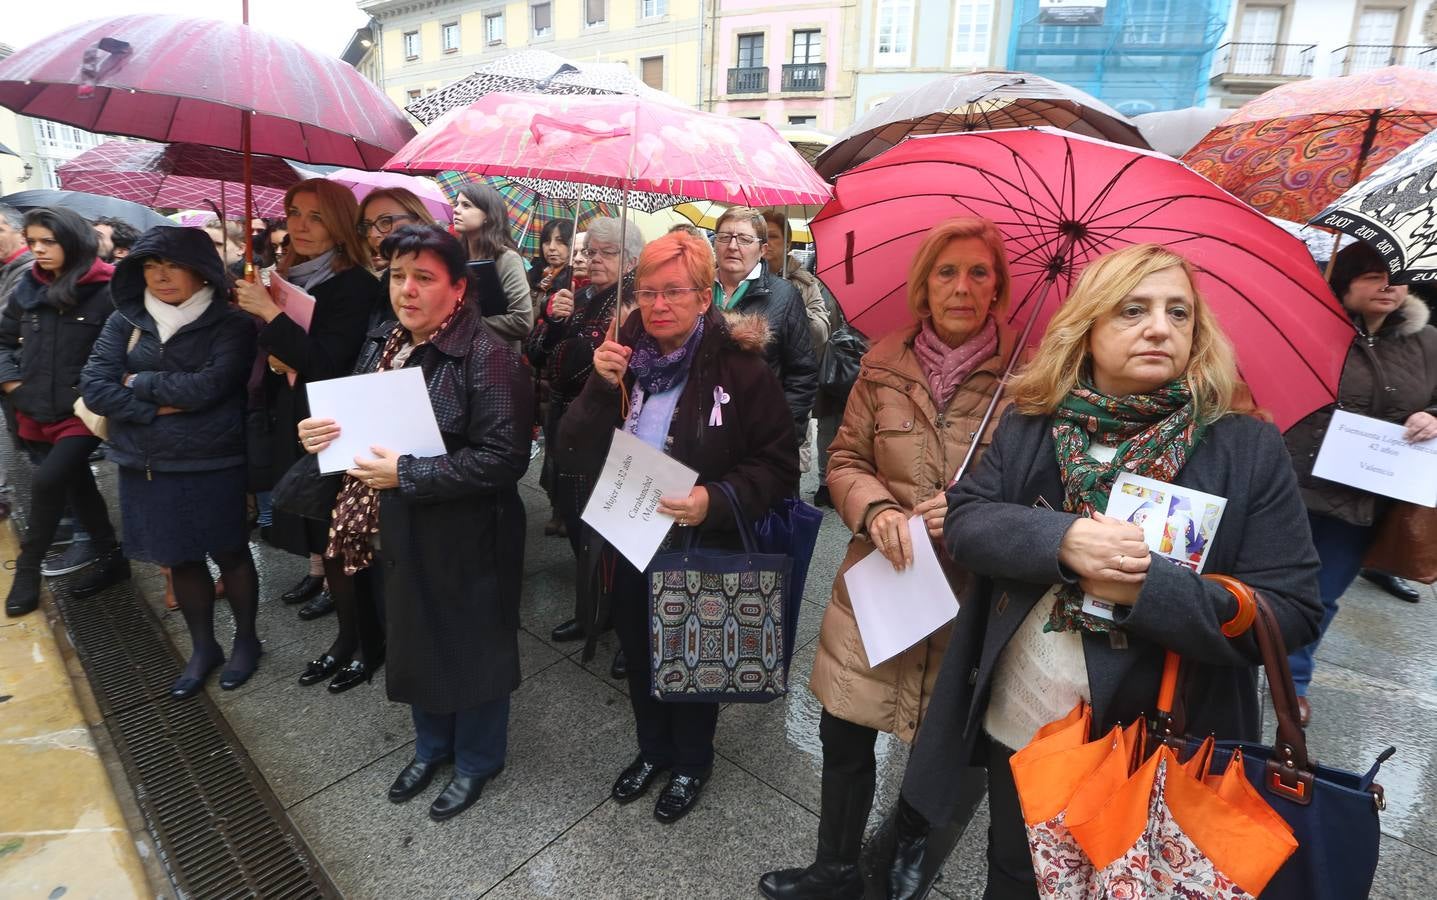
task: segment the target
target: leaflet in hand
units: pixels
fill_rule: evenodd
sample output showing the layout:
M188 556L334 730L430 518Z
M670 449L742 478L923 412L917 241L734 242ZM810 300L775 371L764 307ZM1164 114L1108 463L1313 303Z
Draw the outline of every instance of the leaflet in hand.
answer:
M1226 504L1226 498L1123 472L1116 480L1107 505L1106 515L1137 525L1143 529L1146 543L1151 552L1197 572L1202 571ZM1105 619L1113 619L1113 603L1085 594L1083 611Z
M615 430L610 450L581 518L627 558L636 569L644 571L674 524L672 516L656 511L660 497L687 497L698 480L698 473L624 430ZM720 498L711 498L711 503L725 502Z
M1437 438L1413 444L1405 440L1406 428L1401 425L1335 410L1312 469L1314 476L1396 499L1428 507L1437 506Z
M312 295L275 273L270 274L269 291L274 301L284 314L308 333L311 327L316 300ZM295 385L297 377L295 372L291 371L286 374L291 388Z
M895 571L891 562L876 549L849 568L843 575L870 668L875 667L918 643L955 617L959 606L936 554L922 516L912 516L907 523L915 563L901 572Z

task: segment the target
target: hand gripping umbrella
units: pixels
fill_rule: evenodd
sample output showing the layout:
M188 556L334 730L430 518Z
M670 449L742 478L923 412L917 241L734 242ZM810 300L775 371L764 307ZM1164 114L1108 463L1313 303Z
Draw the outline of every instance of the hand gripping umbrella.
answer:
M955 215L983 216L995 222L1005 238L1013 283L1010 322L1023 329L1018 346L1037 344L1052 313L1086 263L1094 257L1132 244L1157 242L1189 258L1200 272L1198 286L1237 349L1241 372L1256 398L1283 428L1333 399L1353 327L1300 242L1250 208L1167 156L1044 128L915 137L839 177L835 197L810 224L818 244L818 275L835 294L850 322L875 336L907 322L906 271L915 249L932 226Z

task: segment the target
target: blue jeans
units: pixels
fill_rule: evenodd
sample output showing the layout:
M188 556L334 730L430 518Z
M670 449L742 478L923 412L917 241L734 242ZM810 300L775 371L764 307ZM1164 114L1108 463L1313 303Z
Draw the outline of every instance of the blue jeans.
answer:
M507 695L474 708L446 714L430 713L411 707L416 733L415 757L422 762L433 762L453 756L456 774L470 777L489 776L499 771L505 762L511 696Z
M1362 562L1372 540L1374 527L1351 524L1336 518L1309 512L1309 519L1313 540L1321 565L1318 578L1320 595L1324 610L1317 641L1290 653L1289 664L1298 695L1306 696L1315 664L1314 653L1338 610L1338 601L1355 580L1362 567Z

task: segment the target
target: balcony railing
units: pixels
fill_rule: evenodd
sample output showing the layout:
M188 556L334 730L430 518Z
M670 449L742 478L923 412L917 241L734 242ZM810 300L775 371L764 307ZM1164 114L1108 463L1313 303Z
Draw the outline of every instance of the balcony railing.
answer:
M728 69L728 85L727 94L737 94L767 93L769 88L769 71L767 67L737 67Z
M1384 67L1398 65L1432 70L1437 67L1437 48L1426 45L1346 45L1332 52L1331 69L1333 74L1347 75L1360 74Z
M804 64L785 64L782 68L782 92L816 92L824 90L826 79L826 63L806 63Z
M1224 44L1217 48L1212 76L1216 78L1228 76L1291 80L1312 77L1316 50L1316 45L1241 42Z

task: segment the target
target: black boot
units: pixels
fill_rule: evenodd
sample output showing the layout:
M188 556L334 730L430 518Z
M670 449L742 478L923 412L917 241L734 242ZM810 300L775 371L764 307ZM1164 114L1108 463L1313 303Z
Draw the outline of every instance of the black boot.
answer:
M41 580L40 568L38 564L17 564L13 582L6 601L6 615L13 618L26 615L37 608L40 600Z
M865 891L859 865L864 830L872 804L874 789L873 775L855 777L829 772L823 777L818 843L815 861L807 867L773 871L763 875L759 883L760 891L771 900L861 900Z
M895 816L895 842L893 859L888 872L888 900L914 900L927 895L929 885L925 885L924 871L931 827L924 817L900 795Z
M113 585L128 581L131 576L130 566L119 547L114 547L99 554L96 561L71 580L70 588L73 595L78 598L86 598L94 595Z

